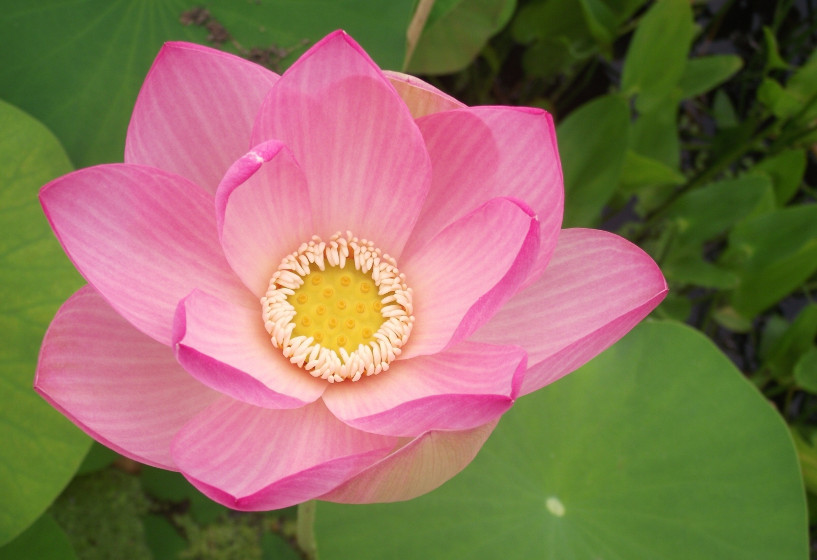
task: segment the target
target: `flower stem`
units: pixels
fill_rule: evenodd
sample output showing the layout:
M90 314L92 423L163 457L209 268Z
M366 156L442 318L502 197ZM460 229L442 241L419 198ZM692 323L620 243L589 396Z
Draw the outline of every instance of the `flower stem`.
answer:
M316 507L316 500L311 500L298 505L297 510L297 518L296 541L298 545L308 560L315 560L317 557L317 544L315 539L314 526Z

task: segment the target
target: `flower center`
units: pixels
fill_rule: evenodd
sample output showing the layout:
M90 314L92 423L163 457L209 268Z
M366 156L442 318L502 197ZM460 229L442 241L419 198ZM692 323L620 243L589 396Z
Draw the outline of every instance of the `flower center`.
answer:
M399 271L393 258L383 253L370 241L338 232L326 243L316 236L283 259L270 281L265 297L261 299L264 323L274 347L281 349L284 356L313 375L334 383L349 379L356 382L364 374L375 375L389 368L389 364L397 358L408 339L414 322L411 289L407 287L405 276Z

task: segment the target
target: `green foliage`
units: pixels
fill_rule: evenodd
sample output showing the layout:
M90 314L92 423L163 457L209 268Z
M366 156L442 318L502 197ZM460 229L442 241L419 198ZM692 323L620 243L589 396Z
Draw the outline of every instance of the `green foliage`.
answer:
M640 325L622 341L578 371L542 391L522 398L501 422L474 462L463 473L432 494L404 503L352 507L320 503L316 518L320 558L522 558L568 559L623 558L634 560L707 558L771 560L805 559L805 503L797 460L785 424L763 398L703 335L675 323L649 323Z
M206 525L225 515L230 510L206 497L195 489L180 473L149 467L143 467L141 475L141 481L146 492L154 498L170 502L182 502L186 501L189 505L189 512L195 522Z
M262 556L263 560L299 560L303 557L297 552L293 548L290 544L277 534L268 532L263 534L261 540Z
M765 158L754 166L753 170L767 173L773 181L776 201L779 206L784 206L798 192L806 169L807 159L805 149L790 149L782 151L776 155Z
M506 25L514 10L516 4L516 0L435 0L417 45L407 65L407 71L414 74L441 74L454 72L460 70L473 60L483 47L488 39Z
M557 131L561 151L572 156L563 160L566 200L564 223L566 228L577 225L591 225L598 220L602 209L615 192L627 152L626 136L629 124L629 111L625 99L617 95L608 95L596 99L577 110L561 123Z
M106 469L92 477L77 477L55 503L52 509L53 517L65 531L80 560L106 560L112 558L126 558L134 560L150 560L152 556L145 543L144 531L140 516L147 512L148 502L142 493L138 478L115 469Z
M294 514L294 509L268 514L245 514L234 512L210 500L194 488L179 473L143 466L139 477L146 495L156 504L153 509L167 511L168 515L148 515L144 519L148 545L156 558L172 558L180 560L210 560L240 558L244 560L298 557L291 544L271 530L274 529L284 532L282 520Z
M771 182L766 175L747 174L738 178L716 182L701 189L689 192L677 199L667 210L666 216L672 225L673 238L664 251L663 271L667 277L682 283L689 283L707 287L724 289L733 288L738 284L739 278L736 274L705 260L703 252L704 244L720 236L742 219L756 213L770 210L774 203Z
M683 66L683 72L680 78L679 83L683 98L688 98L705 93L720 85L734 75L742 67L743 63L741 59L734 55L712 55L689 60Z
M817 117L817 53L814 53L806 63L795 71L784 87L776 79L766 77L758 92L758 100L769 108L776 117L783 119L794 117L803 122L807 122Z
M166 517L154 514L144 516L142 520L145 534L146 543L154 558L159 559L178 559L183 552L187 549L187 540L182 536L180 532Z
M655 160L674 170L680 169L680 142L677 124L678 103L679 99L676 97L672 97L646 111L639 112L638 117L631 125L630 134L630 148L638 154ZM674 95L680 95L677 91Z
M688 53L695 30L690 3L686 0L664 0L655 3L641 21L634 34L624 64L621 88L626 95L635 95L638 109L646 112L662 103L678 87L685 70ZM701 84L699 78L693 85L694 89ZM696 77L697 71L693 71L689 75Z
M630 194L637 192L643 192L642 189L653 187L672 187L685 183L685 178L679 171L657 159L642 155L632 150L628 150L619 181L619 188L624 192Z
M646 0L563 0L537 0L523 5L514 18L512 25L512 36L518 42L529 46L523 60L526 73L531 76L550 76L579 67L598 53L609 54L612 43L622 32L622 26L627 20Z
M180 518L181 528L187 536L190 542L189 548L179 554L180 560L228 560L239 558L248 560L261 559L262 552L256 530L248 523L249 518L243 517L229 518L223 523L207 526L203 528L193 522L188 518Z
M795 381L799 386L813 394L817 394L817 348L812 344L800 357L795 366L793 372Z
M618 22L616 15L609 6L600 0L580 0L581 9L590 34L599 45L605 46L609 45L615 40Z
M805 486L814 495L817 491L817 448L815 448L813 441L807 441L798 431L793 429L791 433L797 450Z
M817 269L817 205L805 205L775 211L743 221L732 230L729 239L730 251L721 259L740 276L740 283L730 296L730 300L735 309L747 318L753 317L787 295L811 276Z
M778 319L782 324L777 331L761 349L764 362L762 367L773 376L779 379L791 378L795 364L813 347L813 342L817 336L817 304L809 304L801 310L794 321L789 325L784 319ZM800 379L808 383L803 388L809 389L807 376ZM772 333L774 328L768 328L766 333Z
M82 282L54 238L36 198L37 189L47 181L72 169L58 141L42 124L13 106L0 101L0 230L4 232L0 240L0 329L4 334L0 357L0 460L0 545L10 541L38 518L71 478L89 447L90 440L34 392L32 387L39 346L48 324L59 306Z

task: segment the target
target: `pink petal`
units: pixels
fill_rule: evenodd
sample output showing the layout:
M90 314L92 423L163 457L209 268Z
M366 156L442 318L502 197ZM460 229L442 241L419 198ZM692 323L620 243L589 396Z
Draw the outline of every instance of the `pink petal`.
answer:
M473 107L427 116L417 121L426 142L434 170L432 185L411 239L406 248L407 254L416 250L428 239L444 228L491 198L503 196L522 200L533 209L540 224L541 251L530 274L530 282L542 272L554 248L561 224L563 209L563 180L552 117L539 109L500 107Z
M173 342L177 359L191 375L206 385L239 400L265 408L295 408L314 401L324 392L327 382L311 377L304 369L290 363L278 349L274 348L263 324L260 303L256 309L235 305L199 291L195 291L179 303L174 325Z
M268 141L258 146L234 163L219 186L216 196L217 219L221 241L228 262L249 289L259 298L266 292L271 277L283 258L311 238L314 232L307 189L303 173L293 159L291 154L280 142Z
M331 490L389 453L397 442L396 438L379 436L355 430L336 420L320 401L299 409L289 410L272 410L260 408L225 398L198 416L180 431L173 444L173 457L183 474L201 491L215 501L237 510L254 511L283 508L317 497Z
M430 164L423 140L405 104L367 54L346 33L336 32L323 39L293 65L272 89L259 114L252 138L257 143L270 139L280 140L289 147L306 175L316 233L325 239L337 231L351 230L356 236L371 240L386 253L398 258L414 224L430 183Z
M63 304L47 331L41 350L34 386L40 395L92 437L122 454L138 461L162 468L176 470L170 453L172 439L185 423L216 400L219 395L193 380L176 362L170 349L139 332L112 309L95 290L86 285Z
M415 119L426 115L465 107L464 104L431 85L411 75L385 70L384 73L408 107Z
M621 237L603 231L584 229L569 229L562 232L555 252L544 274L533 284L515 296L474 335L473 339L496 344L519 344L529 353L528 368L520 395L527 394L555 381L585 363L618 340L655 308L667 293L666 282L654 261L639 248Z
M458 473L470 463L494 429L496 421L467 431L431 431L421 435L327 494L320 496L321 500L343 503L393 502L412 499L435 489Z
M468 336L490 317L518 288L527 275L538 246L538 224L528 208L513 200L498 198L490 201L450 225L421 249L400 264L414 293L414 315L416 319L409 341L403 349L403 358L435 353Z
M249 148L252 124L266 94L279 77L265 68L233 55L199 45L175 42L165 44L155 60L139 94L129 126L125 151L125 162L152 166L181 175L213 193L227 168Z
M41 189L40 199L52 227L66 252L83 275L116 310L143 332L165 344L170 344L173 318L178 301L197 287L224 298L257 308L258 304L229 268L217 238L212 197L182 177L151 168L125 164L113 164L79 170L55 180Z
M324 401L331 412L346 424L365 431L389 435L415 437L429 430L463 430L480 426L494 420L508 410L512 404L526 368L526 353L519 347L500 347L465 342L447 351L431 356L423 356L408 360L397 360L387 372L352 383L339 383L329 387L324 395Z

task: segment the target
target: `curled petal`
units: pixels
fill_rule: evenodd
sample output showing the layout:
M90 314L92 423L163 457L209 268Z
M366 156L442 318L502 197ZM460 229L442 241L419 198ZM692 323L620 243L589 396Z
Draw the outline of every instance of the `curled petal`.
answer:
M279 141L268 141L258 146L235 162L230 168L219 186L216 196L216 214L221 242L228 262L247 287L259 298L264 295L271 277L283 257L296 250L301 243L310 239L314 232L305 177L290 153Z
M289 410L269 410L224 398L203 412L180 431L173 444L172 452L174 460L188 480L211 499L231 508L244 511L257 511L283 508L317 497L333 489L388 454L396 446L397 438L374 435L352 429L334 418L320 401L299 409Z
M352 230L356 236L375 241L379 247L392 256L398 258L416 220L430 183L431 168L423 140L407 107L377 66L355 42L343 32L336 32L323 39L298 60L272 88L256 120L253 136L254 143L276 138L289 148L306 175L316 234L325 239L337 231Z
M485 424L499 417L511 407L522 380L526 365L526 354L521 348L501 347L465 342L449 350L430 356L423 356L408 360L398 360L389 371L351 383L340 383L329 387L324 395L324 401L333 414L344 422L361 430L389 435L415 437L431 429L450 430L465 430Z
M273 72L239 57L203 46L186 43L166 43L159 53L140 91L129 126L125 151L125 162L146 165L166 170L185 177L213 194L221 178L230 165L250 147L250 133L255 116L266 94L279 77Z
M211 196L186 179L154 168L124 164L111 164L79 170L48 183L40 192L40 200L53 229L66 252L82 274L114 308L139 329L160 342L170 345L173 318L178 302L196 287L255 309L259 305L234 274L225 259L218 240Z
M417 437L335 489L319 498L323 500L342 503L359 503L392 502L412 499L435 489L458 473L470 463L496 426L496 421L483 426L463 431L429 431Z
M657 306L667 293L667 285L655 262L639 248L621 237L603 231L584 229L563 230L553 257L543 275L533 284L515 296L474 335L473 339L496 344L517 344L528 350L528 368L520 394L524 395L555 381L585 363L619 339Z
M197 382L176 362L170 349L141 333L112 309L95 290L86 286L73 295L60 309L47 331L41 351L34 385L37 392L93 438L122 454L141 462L167 469L176 469L170 454L171 442L183 425L221 396Z

